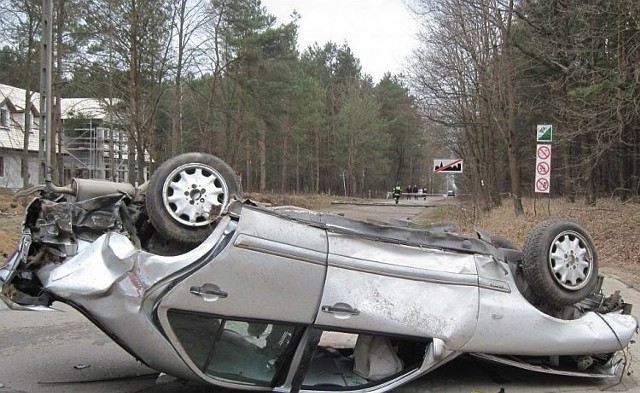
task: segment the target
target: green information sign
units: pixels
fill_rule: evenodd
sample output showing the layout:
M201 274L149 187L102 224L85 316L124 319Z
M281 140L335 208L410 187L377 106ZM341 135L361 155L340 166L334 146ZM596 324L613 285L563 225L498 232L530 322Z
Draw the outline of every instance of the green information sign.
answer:
M552 125L537 125L537 142L551 142L552 140Z

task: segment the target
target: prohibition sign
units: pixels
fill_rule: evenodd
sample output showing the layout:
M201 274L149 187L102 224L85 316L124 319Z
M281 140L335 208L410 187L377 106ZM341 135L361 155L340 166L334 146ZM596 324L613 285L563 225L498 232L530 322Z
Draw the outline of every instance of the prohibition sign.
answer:
M551 184L551 160L552 146L549 144L538 144L536 147L536 167L535 182L534 184L536 193L549 193Z
M540 159L545 160L549 158L551 154L550 148L548 146L544 145L540 145L538 148L538 150L537 154Z
M548 163L546 162L540 162L537 166L537 172L541 175L545 175L549 173L550 168Z
M536 181L536 190L539 192L545 192L547 191L549 187L549 183L547 179L543 178L541 178Z

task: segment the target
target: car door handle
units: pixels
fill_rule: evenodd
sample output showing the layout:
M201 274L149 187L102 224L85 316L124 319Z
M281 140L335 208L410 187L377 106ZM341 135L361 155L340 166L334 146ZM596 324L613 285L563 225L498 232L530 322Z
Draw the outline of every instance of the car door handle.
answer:
M226 298L228 297L228 293L220 289L217 285L211 284L205 284L202 286L192 286L189 291L193 294L204 297L206 301L206 297Z
M353 308L349 305L344 303L337 303L332 306L325 305L321 307L321 310L326 313L336 314L336 316L341 315L345 316L354 315L360 315L360 310Z

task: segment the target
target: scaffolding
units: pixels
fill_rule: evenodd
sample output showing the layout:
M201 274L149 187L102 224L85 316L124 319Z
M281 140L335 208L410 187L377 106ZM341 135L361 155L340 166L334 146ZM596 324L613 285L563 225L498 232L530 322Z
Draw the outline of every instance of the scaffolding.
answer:
M66 130L63 139L64 151L63 160L65 179L76 177L109 180L119 182L128 182L127 153L127 137L123 131L113 127L107 128L95 125L89 120L85 126Z

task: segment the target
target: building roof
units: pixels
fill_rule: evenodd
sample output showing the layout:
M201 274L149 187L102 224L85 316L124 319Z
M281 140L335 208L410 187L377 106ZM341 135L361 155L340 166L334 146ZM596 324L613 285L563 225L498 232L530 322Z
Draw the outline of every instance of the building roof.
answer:
M4 84L0 84L0 103L8 103L8 105L13 107L16 112L23 112L25 108L25 98L26 90ZM36 114L39 101L39 93L33 92L31 100L32 109L36 110Z
M2 148L16 150L22 150L24 141L23 142L24 134L21 129L17 131L13 130L6 130L2 129L4 130L0 130L0 149ZM36 129L29 134L29 140L28 151L39 151L39 146L38 133Z
M105 120L108 116L105 103L101 100L90 98L62 98L61 113L63 119L75 118L79 115L88 119L96 119Z
M107 111L105 102L101 100L92 98L61 98L61 112L63 120L67 119L80 117L88 119L93 119L107 121L111 118ZM0 148L19 150L23 149L23 137L24 139L23 127L24 117L20 116L16 119L11 116L9 128L0 128ZM0 83L0 107L6 107L12 114L20 114L24 113L25 106L25 98L26 90ZM39 151L39 146L38 133L39 127L39 119L40 113L38 112L40 96L39 92L33 92L31 99L31 110L34 117L33 129L29 136L29 151Z
M105 101L93 98L61 98L61 107L62 119L74 118L80 116L84 118L105 120L109 117L106 109L107 105ZM23 112L25 107L25 98L26 90L0 83L0 105L6 101L15 107L16 112ZM33 92L31 100L32 108L38 116L38 112L40 96L39 92Z
M26 90L7 85L0 84L0 108L6 108L10 112L8 128L0 128L0 148L15 150L22 150L24 142L23 125L25 108L25 98ZM38 128L37 119L34 118L33 129L29 134L28 151L39 151ZM34 92L31 98L31 115L38 118L39 114L36 104L39 102L39 94ZM14 114L19 114L15 119Z

